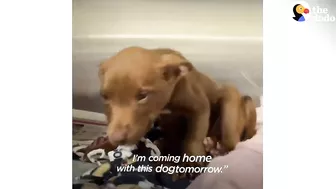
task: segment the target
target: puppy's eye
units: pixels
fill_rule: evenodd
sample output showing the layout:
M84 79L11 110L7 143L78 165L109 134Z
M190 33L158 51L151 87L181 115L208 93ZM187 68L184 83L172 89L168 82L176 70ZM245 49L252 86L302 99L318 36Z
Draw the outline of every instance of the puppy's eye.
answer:
M144 91L139 92L136 96L136 99L137 101L142 102L146 101L148 96L148 92Z
M101 94L101 97L105 100L109 99L108 98L108 96L104 94Z

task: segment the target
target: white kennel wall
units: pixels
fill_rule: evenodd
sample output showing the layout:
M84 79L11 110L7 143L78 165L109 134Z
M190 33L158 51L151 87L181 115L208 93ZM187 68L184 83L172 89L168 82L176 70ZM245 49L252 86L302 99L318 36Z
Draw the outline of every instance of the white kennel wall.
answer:
M102 112L98 94L98 88L97 67L100 62L125 47L135 45L151 48L160 47L170 47L180 51L201 71L212 76L215 80L222 81L228 80L236 84L245 93L255 96L261 95L262 87L262 0L228 0L209 1L197 0L115 0L73 0L73 92L74 108Z

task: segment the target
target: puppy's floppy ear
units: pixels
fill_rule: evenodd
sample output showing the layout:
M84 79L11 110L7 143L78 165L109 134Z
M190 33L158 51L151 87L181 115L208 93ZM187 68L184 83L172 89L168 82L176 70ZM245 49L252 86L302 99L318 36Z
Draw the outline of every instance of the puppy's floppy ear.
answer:
M161 56L161 64L159 64L159 68L161 72L164 79L168 81L172 80L177 79L186 75L191 71L194 69L192 64L186 59L182 56L178 54L165 54Z

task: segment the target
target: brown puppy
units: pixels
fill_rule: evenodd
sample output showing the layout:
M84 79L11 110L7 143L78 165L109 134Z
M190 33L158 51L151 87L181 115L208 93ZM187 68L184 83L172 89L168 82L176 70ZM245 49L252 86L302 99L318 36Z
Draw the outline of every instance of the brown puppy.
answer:
M167 108L173 112L179 112L185 115L188 119L188 127L187 135L184 141L184 152L189 155L205 155L205 150L203 144L203 140L207 135L209 127L210 110L212 105L220 104L223 114L221 117L222 143L228 150L232 150L240 140L241 130L236 128L243 128L245 124L241 119L241 96L236 88L231 86L224 86L220 87L212 80L194 68L190 62L178 52L170 49L154 49L150 50L139 47L130 47L121 51L105 62L101 64L99 73L101 84L101 94L105 100L106 114L108 121L108 125L107 134L111 143L115 145L124 144L135 144L151 127L151 123L160 113L163 109Z

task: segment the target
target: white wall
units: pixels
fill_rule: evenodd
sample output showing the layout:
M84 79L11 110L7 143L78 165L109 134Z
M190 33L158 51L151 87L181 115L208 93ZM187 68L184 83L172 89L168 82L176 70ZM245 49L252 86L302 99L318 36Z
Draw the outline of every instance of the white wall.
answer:
M262 84L262 1L258 0L243 1L235 0L226 1L222 0L214 1L193 0L73 0L73 72L74 108L96 111L102 111L98 95L98 88L97 67L100 62L125 47L135 45L151 48L160 47L170 47L180 51L200 70L219 81L224 81L228 80L236 84L245 93L252 95L260 95Z

